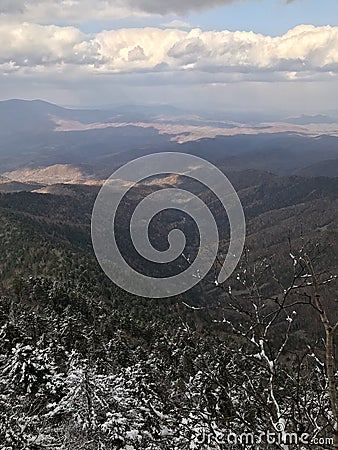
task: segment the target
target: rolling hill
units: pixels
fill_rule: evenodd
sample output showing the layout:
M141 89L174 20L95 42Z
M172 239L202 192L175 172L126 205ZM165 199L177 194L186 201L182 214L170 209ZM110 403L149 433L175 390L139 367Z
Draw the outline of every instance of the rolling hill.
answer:
M38 183L53 184L61 182L82 183L88 181L100 181L108 177L116 167L142 155L165 151L185 152L203 157L219 165L225 165L228 171L252 169L262 171L270 171L280 175L297 173L314 176L322 175L335 176L338 151L338 126L332 118L325 124L322 116L313 123L299 124L278 122L250 124L228 121L221 117L216 121L162 108L117 108L109 111L65 109L42 101L9 100L0 103L0 173L18 182L34 181ZM60 166L65 172L80 171L82 176L60 177ZM36 172L47 171L47 177L38 177ZM329 168L325 174L326 164Z

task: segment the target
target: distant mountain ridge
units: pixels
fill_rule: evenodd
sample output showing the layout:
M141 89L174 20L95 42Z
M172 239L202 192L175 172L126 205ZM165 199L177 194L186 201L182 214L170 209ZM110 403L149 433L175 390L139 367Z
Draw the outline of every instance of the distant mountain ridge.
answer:
M317 124L332 124L337 123L338 119L323 114L311 115L305 115L305 114L300 116L283 119L283 122L287 123L300 124L298 125Z
M118 107L113 110L90 110L68 109L40 100L7 100L0 102L0 175L4 174L13 181L49 184L99 182L109 177L116 167L140 156L164 151L185 152L205 158L216 164L225 166L228 171L247 170L269 171L278 174L304 173L313 176L321 175L336 176L338 160L338 123L322 123L327 116L314 116L316 123L311 125L296 125L289 119L289 123L275 123L249 124L233 122L220 118L214 121L203 117L187 115L169 106L164 105L129 107ZM62 165L64 175L59 171Z

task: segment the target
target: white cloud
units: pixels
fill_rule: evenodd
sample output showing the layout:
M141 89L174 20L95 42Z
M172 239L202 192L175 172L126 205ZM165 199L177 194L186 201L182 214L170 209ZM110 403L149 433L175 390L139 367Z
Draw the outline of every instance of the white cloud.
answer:
M309 25L298 26L280 37L271 37L251 32L210 31L206 32L199 29L187 31L176 29L145 28L139 29L121 29L101 32L93 36L86 35L74 27L46 26L26 23L17 25L0 23L0 72L42 72L48 67L48 74L54 70L58 72L79 70L82 74L155 73L171 73L194 72L213 83L214 76L230 81L253 80L261 81L279 79L289 80L336 77L338 73L338 27L316 27Z
M181 20L176 19L169 22L161 24L164 28L189 29L193 28L190 24L186 22Z
M86 63L91 57L89 48L85 54L81 52L81 48L85 39L87 37L76 28L72 27L43 26L32 24L24 23L19 25L5 24L0 24L0 63L14 64L17 67L32 67L52 65L60 62L81 63Z

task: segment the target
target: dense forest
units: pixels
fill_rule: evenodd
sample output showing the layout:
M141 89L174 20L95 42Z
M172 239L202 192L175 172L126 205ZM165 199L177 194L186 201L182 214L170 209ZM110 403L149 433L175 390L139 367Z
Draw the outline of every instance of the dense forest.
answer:
M219 287L213 282L216 265L202 284L180 297L158 300L137 298L116 287L102 272L93 254L90 236L91 212L98 189L90 186L57 186L54 193L42 194L25 192L0 194L0 266L1 280L0 323L0 450L19 450L198 449L337 449L337 399L334 395L337 381L332 370L335 357L335 324L337 320L337 246L338 178L277 177L265 172L232 173L231 179L240 195L248 221L248 234L246 248L239 266L231 279ZM183 224L180 216L169 216L166 227L155 226L153 232L157 241L164 239L169 229ZM127 206L157 186L153 184L137 187ZM219 206L206 191L198 193L208 203L222 223ZM225 227L220 258L227 247L227 231ZM191 234L193 229L184 223L185 231ZM193 252L194 240L187 251Z

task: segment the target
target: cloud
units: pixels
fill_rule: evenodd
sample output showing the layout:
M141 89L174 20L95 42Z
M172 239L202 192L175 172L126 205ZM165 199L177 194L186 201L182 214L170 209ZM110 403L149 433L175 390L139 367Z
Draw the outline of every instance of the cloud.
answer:
M207 2L204 0L173 0L169 1L163 0L126 0L126 3L133 9L139 9L139 10L154 14L159 14L163 15L172 13L177 14L184 14L190 11L195 10L204 10L219 6L223 6L240 0L208 0Z
M0 5L0 15L6 18L13 17L18 20L23 21L29 21L37 23L52 23L49 21L64 21L75 23L79 23L89 20L112 20L134 16L151 15L166 15L168 14L183 15L192 11L205 10L220 6L224 6L236 2L241 2L242 0L165 0L1 0Z
M190 24L186 22L181 20L176 19L169 22L161 24L164 28L189 29L193 28Z
M15 14L24 13L25 9L25 2L20 0L15 1L11 0L2 0L0 6L0 14Z
M142 47L138 45L132 49L128 51L128 61L143 61L147 59L147 58Z
M196 73L203 80L235 81L252 80L261 81L309 79L327 79L338 76L338 27L301 25L278 37L272 37L250 32L210 31L151 28L110 30L91 35L86 35L76 28L50 25L25 24L0 24L0 73L41 74L78 72L83 76L118 74L171 74ZM178 78L173 78L172 83L176 82Z
M90 52L88 48L87 55L79 51L85 39L85 35L75 28L71 27L44 26L25 23L20 25L0 24L0 63L13 64L18 67L26 67L49 66L64 61L76 64L89 62L90 58Z
M0 5L0 19L22 21L26 21L34 23L43 23L45 24L58 22L77 23L93 20L111 20L137 16L147 15L148 13L139 8L131 8L127 1L121 0L1 0Z

